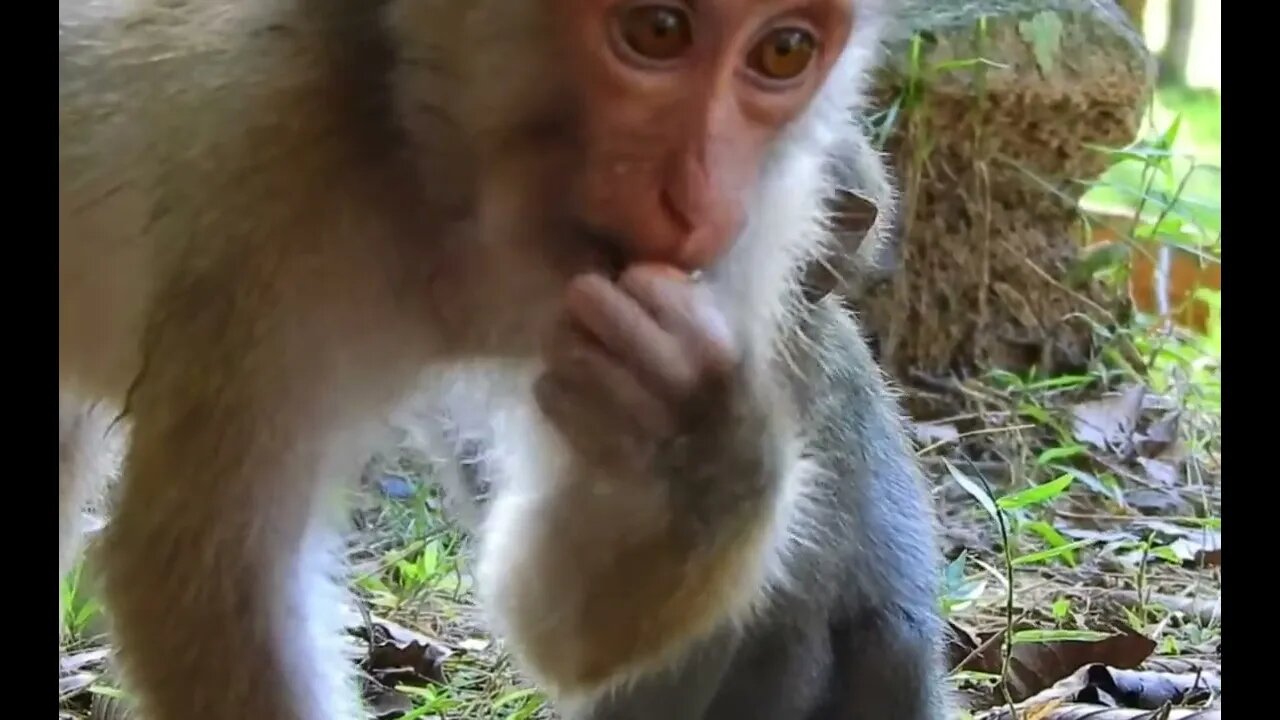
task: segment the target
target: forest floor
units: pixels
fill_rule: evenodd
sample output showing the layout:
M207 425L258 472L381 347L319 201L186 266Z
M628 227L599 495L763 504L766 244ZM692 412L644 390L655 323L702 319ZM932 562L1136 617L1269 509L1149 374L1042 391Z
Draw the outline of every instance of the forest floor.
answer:
M972 717L996 720L1016 703L1019 718L1082 718L1081 706L1113 709L1094 718L1191 718L1196 708L1220 704L1220 367L1221 347L1216 296L1205 296L1212 308L1210 327L1200 334L1142 319L1124 330L1143 360L1141 370L1098 360L1087 372L1067 377L1020 377L998 372L906 391L948 397L955 413L912 425L936 504L947 565L942 605L954 633L948 647L950 678ZM509 720L552 717L539 692L525 684L500 647L484 632L473 603L465 537L443 520L428 461L409 452L370 470L358 501L349 555L357 606L349 609L349 650L378 719ZM90 593L73 577L67 580L61 714L68 718L121 719L127 703L111 678L101 616ZM1216 165L1220 99L1201 93L1163 93L1160 127L1176 108L1191 129L1181 137L1194 159L1176 166L1190 173L1197 163ZM1186 184L1198 197L1185 209L1215 236L1220 177L1216 171ZM1115 186L1137 182L1138 169L1118 167L1105 180ZM1101 184L1092 198L1101 203L1124 203L1124 194Z

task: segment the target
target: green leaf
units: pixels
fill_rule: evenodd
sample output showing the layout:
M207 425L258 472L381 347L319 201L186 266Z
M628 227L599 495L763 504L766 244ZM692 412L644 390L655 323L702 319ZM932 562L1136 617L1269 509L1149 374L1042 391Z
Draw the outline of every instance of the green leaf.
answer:
M1068 282L1073 286L1079 286L1102 271L1124 266L1128 259L1131 251L1125 242L1109 242L1096 244L1088 249L1084 254L1070 265L1067 275Z
M967 553L962 551L953 561L948 564L944 575L947 588L957 588L964 583L967 558Z
M1056 461L1086 453L1086 448L1080 445L1065 446L1047 449L1039 455L1036 461L1037 465L1045 465Z
M998 499L997 504L1001 509L1010 510L1044 502L1058 496L1068 488L1074 479L1070 474L1064 474L1053 480Z
M1032 392L1037 391L1053 390L1065 388L1075 388L1087 385L1095 380L1094 376L1086 375L1062 375L1038 380L1027 385L1025 390Z
M1041 424L1047 425L1052 423L1052 418L1045 409L1033 404L1028 403L1024 403L1018 406L1018 413Z
M1060 49L1063 24L1056 12L1046 10L1037 14L1028 20L1020 22L1018 26L1020 35L1031 47L1041 74L1046 75L1052 72L1057 55Z
M1109 633L1083 630L1024 630L1013 633L1012 643L1019 644L1040 643L1070 641L1085 642L1096 642L1104 640L1110 637Z
M1041 537L1052 548L1063 548L1069 545L1069 541L1048 523L1041 521L1026 522L1023 527ZM1074 566L1076 562L1074 551L1066 550L1064 554L1064 559L1068 565Z
M1093 544L1095 540L1081 540L1069 544L1021 556L1013 559L1011 564L1016 566L1040 563L1060 556L1069 554L1076 549Z
M986 510L993 520L999 523L1000 515L995 503L989 494L980 486L961 472L957 468L944 458L943 462L952 478L976 500Z
M1051 608L1052 615L1055 619L1060 620L1065 619L1070 609L1070 601L1066 598L1060 596L1053 604Z

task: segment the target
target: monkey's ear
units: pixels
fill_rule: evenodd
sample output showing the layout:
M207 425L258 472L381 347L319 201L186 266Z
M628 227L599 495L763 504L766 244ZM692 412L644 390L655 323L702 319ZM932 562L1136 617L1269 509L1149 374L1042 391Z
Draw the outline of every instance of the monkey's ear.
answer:
M879 208L872 200L851 190L839 189L837 193L837 201L835 216L838 232L857 238L853 245L845 245L844 250L856 252L862 240L874 225L879 215Z
M858 271L858 253L863 242L875 224L879 214L879 208L872 200L851 190L840 188L837 192L832 220L835 234L839 241L835 246L834 252L819 258L809 267L803 282L805 297L811 302L816 302L832 293L847 280L849 274Z

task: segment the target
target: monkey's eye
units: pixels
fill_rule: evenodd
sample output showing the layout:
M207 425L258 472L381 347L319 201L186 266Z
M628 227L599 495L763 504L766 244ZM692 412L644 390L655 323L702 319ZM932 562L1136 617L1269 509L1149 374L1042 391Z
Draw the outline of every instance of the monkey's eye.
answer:
M662 5L640 5L627 9L620 19L622 39L631 50L644 59L666 62L676 59L685 53L692 43L692 30L688 15L678 8Z
M766 35L752 50L748 59L749 67L764 78L771 81L784 81L791 80L801 75L811 63L816 53L817 41L811 33L805 30L796 28L779 28Z

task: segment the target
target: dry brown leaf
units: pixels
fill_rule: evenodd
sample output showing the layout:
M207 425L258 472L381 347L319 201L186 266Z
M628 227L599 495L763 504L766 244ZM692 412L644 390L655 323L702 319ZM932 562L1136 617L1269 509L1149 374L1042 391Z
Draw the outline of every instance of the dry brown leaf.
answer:
M1220 535L1213 533L1206 533L1203 538L1183 537L1174 541L1167 546L1172 553L1185 565L1191 567L1215 567L1220 566L1221 554Z
M978 659L969 657L983 644L976 634L953 621L948 620L947 659L948 666L960 670L966 670L975 669L972 664Z
M1082 667L1053 685L1016 705L1019 716L1025 719L1035 717L1045 720L1064 720L1068 718L1142 718L1153 717L1150 712L1181 704L1203 702L1221 693L1221 675L1212 669L1185 673L1168 673L1118 669L1099 663L1093 663ZM1008 708L996 708L984 720L997 720L1008 717ZM1112 715L1113 711L1121 710L1126 714ZM1199 717L1194 710L1187 717Z
M1146 390L1143 385L1135 385L1116 395L1109 395L1100 399L1081 403L1072 407L1073 423L1073 432L1078 440L1101 450L1115 451L1123 456L1129 456L1133 449L1133 438Z
M1100 663L1123 668L1136 668L1154 652L1157 643L1139 634L1125 631L1097 641L1062 640L1032 643L1021 643L1014 646L1009 665L1008 687L1015 700L1027 698L1047 688L1085 665ZM997 663L992 672L1000 671Z
M425 686L445 683L443 662L453 653L448 647L422 634L389 620L375 616L364 616L354 609L349 607L346 618L348 634L365 641L367 649L359 660L359 668L365 680L364 697L372 710L375 720L397 718L413 707L411 700L395 689L399 686Z
M1165 515L1189 515L1193 511L1190 503L1178 493L1166 488L1138 488L1124 492L1124 501L1127 506L1139 510Z
M106 647L60 656L60 670L65 673L72 673L90 666L100 666L107 660L111 653L110 649Z
M1055 699L1039 707L1030 710L1030 712L1024 716L1024 720L1046 720L1052 712L1064 703L1064 699Z
M94 683L99 677L99 673L87 672L75 672L59 678L59 701L63 702L75 696L84 691Z
M954 425L947 423L939 423L920 422L912 424L912 428L918 441L924 444L931 444L943 442L949 442L959 439L960 433Z
M442 685L445 681L443 674L443 661L447 654L440 653L436 645L412 641L404 645L393 642L383 642L371 648L363 669L385 686L392 688L398 685L426 686L433 683Z
M380 689L370 693L365 694L371 720L395 720L402 717L413 709L413 702L402 693L391 690Z
M1167 460L1143 457L1139 457L1138 462L1144 470L1147 478L1159 485L1167 487L1175 486L1178 482L1181 471L1179 464Z
M1210 550L1203 550L1199 551L1193 561L1196 566L1206 568L1216 568L1221 566L1221 548Z
M1150 425L1146 430L1135 435L1135 443L1141 456L1150 458L1168 455L1176 455L1181 450L1177 447L1180 416L1180 411L1174 410L1168 412L1158 420Z
M1166 705L1199 704L1221 693L1221 680L1219 672L1208 670L1176 674L1150 671L1117 669L1096 664L1080 669L1079 674L1085 678L1086 684L1074 699L1099 704L1112 701L1119 706L1141 709L1157 709Z
M1172 709L1166 716L1157 710L1153 711L1118 708L1109 708L1084 704L1063 704L1055 707L1047 714L1037 720L1223 720L1219 710ZM1009 720L1010 716L1007 709L995 709L987 713L976 715L974 720ZM1025 720L1027 716L1020 711L1019 717Z

